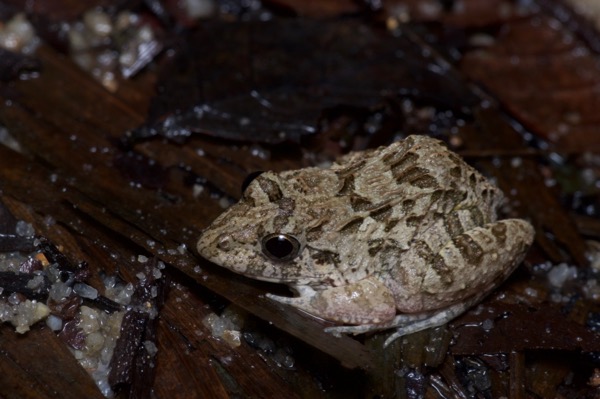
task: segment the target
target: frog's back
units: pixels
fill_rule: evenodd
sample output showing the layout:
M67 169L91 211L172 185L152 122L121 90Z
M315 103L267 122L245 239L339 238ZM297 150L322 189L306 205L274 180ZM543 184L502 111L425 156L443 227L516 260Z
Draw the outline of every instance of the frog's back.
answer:
M496 220L496 209L502 200L502 193L474 169L468 165L458 156L446 148L440 141L424 136L409 136L405 140L365 153L350 153L331 168L338 176L340 189L337 195L344 198L352 212L352 221L363 221L353 232L361 243L371 242L368 249L372 255L384 248L394 247L399 251L407 249L416 238L433 244L434 252L439 249L445 236L458 234L472 227ZM381 258L373 261L380 262Z
M399 310L410 312L445 306L460 300L478 290L486 291L492 282L504 279L522 257L524 250L531 242L533 235L530 225L523 221L508 220L496 223L496 211L503 198L501 191L439 141L423 136L410 136L406 140L370 152L366 158L350 154L339 167L333 167L347 189L345 194L361 223L353 232L354 238L352 246L340 245L346 264L356 263L353 270L365 270L361 275L354 273L353 277L376 276L393 291ZM504 231L504 245L496 231ZM495 276L488 279L480 278L485 275Z

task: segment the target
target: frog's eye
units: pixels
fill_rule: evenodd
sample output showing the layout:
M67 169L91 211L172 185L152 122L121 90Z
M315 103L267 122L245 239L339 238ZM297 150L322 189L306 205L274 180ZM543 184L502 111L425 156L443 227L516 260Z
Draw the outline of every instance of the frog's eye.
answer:
M294 237L290 235L281 233L275 233L264 236L261 243L262 247L262 251L264 255L273 260L280 261L288 261L296 257L300 251L300 242Z
M241 187L242 195L246 190L247 188L252 182L255 179L264 172L262 171L255 171L248 174L243 181Z

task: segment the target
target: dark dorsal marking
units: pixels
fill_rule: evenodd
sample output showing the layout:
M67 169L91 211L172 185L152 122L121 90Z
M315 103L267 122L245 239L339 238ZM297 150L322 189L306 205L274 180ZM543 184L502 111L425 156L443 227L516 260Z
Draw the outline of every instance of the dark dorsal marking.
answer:
M443 284L449 285L453 282L453 278L452 269L448 266L446 262L442 256L438 254L434 256L434 258L431 264L432 269L435 270Z
M350 175L342 179L342 186L339 190L337 195L341 196L345 195L349 195L353 193L354 193L355 187L355 180L354 175Z
M400 156L395 157L388 159L384 158L383 161L389 166L392 172L395 178L398 174L401 174L403 170L407 169L414 166L417 162L419 158L417 154L411 152L400 155Z
M464 232L464 228L459 218L457 213L452 212L444 216L444 226L447 232L450 237L454 237L458 236Z
M283 195L281 190L278 184L270 179L259 176L256 179L259 185L263 191L267 196L270 202L276 202L282 199Z
M414 166L403 170L397 174L393 174L398 184L407 183L420 188L435 188L439 186L436 179L433 177L427 169Z
M373 208L373 203L366 199L357 195L352 195L350 201L352 209L356 212L367 211Z
M411 246L415 251L417 256L423 260L426 264L430 264L433 262L435 255L434 253L427 243L422 240L415 240Z
M501 222L499 222L492 225L491 231L494 236L500 244L504 244L506 240L506 236L507 228L506 224Z
M342 169L337 170L336 173L340 179L344 179L355 174L357 172L361 170L366 162L364 159L362 159Z
M391 205L386 205L378 209L376 209L370 212L369 216L376 220L380 222L383 221L387 220L392 214L393 213L393 209Z
M347 223L342 227L338 230L342 233L354 234L357 233L364 220L361 216L358 218L354 219Z
M329 251L321 250L315 250L315 252L311 254L312 257L317 264L333 264L337 268L340 262L339 255L335 253Z
M399 223L399 219L390 219L386 224L384 230L387 234L388 233Z
M384 240L380 238L381 239L376 239L370 240L368 241L368 245L369 247L368 252L370 256L375 256L383 247Z
M470 264L474 265L478 265L481 263L483 256L483 250L481 247L473 238L466 234L462 234L451 239L457 248L465 260Z

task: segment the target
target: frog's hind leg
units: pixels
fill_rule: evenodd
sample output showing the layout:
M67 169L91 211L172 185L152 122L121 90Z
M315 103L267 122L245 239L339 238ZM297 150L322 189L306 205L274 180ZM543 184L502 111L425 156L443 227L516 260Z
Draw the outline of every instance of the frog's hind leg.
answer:
M479 295L469 300L452 305L446 308L430 312L426 312L413 314L399 314L391 322L376 324L367 324L356 326L339 326L326 328L325 331L336 336L343 334L360 334L368 332L397 328L395 332L386 339L384 346L385 347L400 337L427 329L437 327L447 323L463 313L472 306L482 299Z
M384 348L400 337L430 328L438 327L451 321L463 313L481 300L484 295L479 295L464 302L452 305L447 308L425 314L417 315L412 316L420 316L406 322L397 324L397 329L393 334L388 337L384 343Z
M385 341L386 346L399 337L428 328L437 327L452 320L480 301L511 274L522 260L534 237L533 227L526 221L518 219L507 219L473 228L456 236L442 247L425 276L423 286L425 309L435 309L430 311L417 313L414 319L407 319L403 315L395 320L398 330Z
M523 220L507 219L471 229L456 236L442 247L436 256L432 257L432 267L427 270L421 289L423 300L421 308L426 311L411 313L401 313L392 320L384 323L353 326L332 327L326 330L334 334L347 333L357 334L397 327L397 331L386 340L385 346L404 335L439 326L452 320L483 299L490 291L504 280L522 260L535 235L532 226ZM399 308L401 312L406 310Z

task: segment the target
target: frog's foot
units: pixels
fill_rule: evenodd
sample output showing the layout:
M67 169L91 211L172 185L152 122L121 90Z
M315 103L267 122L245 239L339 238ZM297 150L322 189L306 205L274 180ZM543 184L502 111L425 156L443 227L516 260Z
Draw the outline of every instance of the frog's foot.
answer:
M343 334L359 334L393 328L397 328L396 332L389 336L384 343L384 348L400 337L427 329L440 326L449 322L463 313L481 299L479 295L466 301L452 305L446 308L430 312L426 312L413 314L399 314L392 320L386 323L374 324L367 324L356 326L339 326L326 328L325 331L331 333L336 336Z
M403 314L397 315L391 320L385 323L373 324L363 324L359 326L343 326L327 327L325 331L337 337L341 336L343 334L349 334L356 335L376 331L388 330L388 329L400 326L404 326L430 318L430 314L426 313L418 313L416 314Z
M417 314L403 314L397 315L391 320L385 323L371 324L366 324L351 326L339 326L327 327L325 331L339 337L342 334L351 334L356 335L371 332L384 330L398 327L399 326L405 326L425 320L431 317L431 313L419 313Z
M412 321L398 326L398 329L393 334L388 337L384 343L384 347L386 347L400 337L427 329L437 327L445 324L451 321L463 313L481 299L478 295L476 298L460 303L455 304L435 312L430 312L423 315L424 317L420 319L416 319Z
M331 287L321 290L315 290L307 286L298 286L294 288L299 293L299 297L285 297L266 294L269 298L298 308L314 316L339 323L359 325L385 323L393 320L396 313L395 301L389 289L378 280L372 278L368 278L358 282L338 287Z

